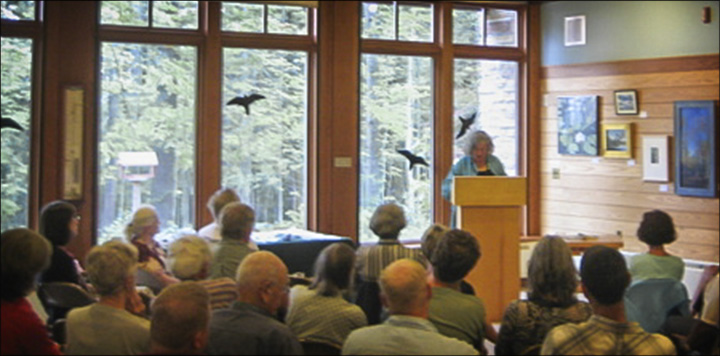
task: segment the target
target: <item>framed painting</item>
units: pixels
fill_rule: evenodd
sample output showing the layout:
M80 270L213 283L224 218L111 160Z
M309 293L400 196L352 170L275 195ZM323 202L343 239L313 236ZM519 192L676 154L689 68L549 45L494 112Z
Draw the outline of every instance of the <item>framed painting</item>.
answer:
M637 90L619 90L614 92L615 108L616 115L638 115Z
M567 97L558 97L558 153L566 155L575 155L598 156L598 96L569 96Z
M643 180L646 181L665 182L669 181L669 167L668 144L668 136L660 135L645 135L642 139L642 146Z
M632 124L604 124L602 127L601 138L602 156L612 158L632 158L633 143L632 140Z
M676 101L674 107L675 162L675 191L677 195L704 197L717 197L717 177L716 154L717 150L716 133L717 128L716 105L715 101Z

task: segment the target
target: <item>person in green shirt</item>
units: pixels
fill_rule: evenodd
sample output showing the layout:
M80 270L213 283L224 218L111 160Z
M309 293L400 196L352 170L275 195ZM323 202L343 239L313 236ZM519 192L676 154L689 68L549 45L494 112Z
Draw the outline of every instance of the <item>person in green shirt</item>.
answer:
M684 262L680 257L670 255L665 249L663 245L671 243L676 240L676 231L671 217L665 212L658 210L654 210L645 213L636 234L640 240L648 245L649 249L647 253L637 255L632 257L630 263L630 272L632 276L633 282L650 279L674 279L682 282L685 267Z

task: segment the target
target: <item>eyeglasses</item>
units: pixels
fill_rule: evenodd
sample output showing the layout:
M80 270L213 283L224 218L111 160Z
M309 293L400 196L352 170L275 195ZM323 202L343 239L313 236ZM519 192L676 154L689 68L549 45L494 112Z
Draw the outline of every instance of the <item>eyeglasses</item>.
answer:
M73 215L73 219L74 219L78 221L82 220L81 219L81 215L77 214L74 216Z

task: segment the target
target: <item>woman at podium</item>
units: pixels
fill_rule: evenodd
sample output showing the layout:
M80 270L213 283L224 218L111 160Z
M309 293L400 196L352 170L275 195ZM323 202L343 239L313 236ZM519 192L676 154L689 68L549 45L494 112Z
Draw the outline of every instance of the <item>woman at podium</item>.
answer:
M507 176L503 164L497 157L493 155L494 149L494 145L491 137L485 131L479 130L474 132L468 137L464 147L465 156L455 163L442 184L442 195L446 200L450 201L454 176ZM451 227L456 227L456 207L452 205Z

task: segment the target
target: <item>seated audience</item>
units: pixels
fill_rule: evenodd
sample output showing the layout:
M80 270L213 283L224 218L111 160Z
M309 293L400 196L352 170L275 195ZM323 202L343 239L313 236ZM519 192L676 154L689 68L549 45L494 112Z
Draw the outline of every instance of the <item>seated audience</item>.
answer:
M211 266L210 278L215 279L223 277L234 278L238 267L244 258L255 251L249 246L250 236L254 228L255 214L252 208L247 205L237 202L226 204L220 215L220 226L222 239L215 253Z
M80 218L74 205L70 203L62 201L55 201L46 205L41 211L39 231L41 235L48 239L51 243L53 247L52 260L49 268L42 275L41 282L65 282L77 284L85 288L85 284L81 276L82 270L77 260L65 247L70 241L78 235L79 223Z
M351 331L367 325L367 320L365 315L359 307L343 299L342 292L350 288L355 260L355 251L345 243L334 243L324 248L319 255L315 264L315 277L310 286L298 285L291 289L290 305L286 319L286 323L301 341L317 342L334 346L339 350Z
M136 302L132 300L137 296L135 289L135 270L138 263L131 257L133 250L122 247L118 241L110 245L97 246L91 249L86 259L86 266L89 279L99 296L99 302L88 306L71 310L67 318L67 353L77 355L122 354L134 355L148 352L150 344L150 321L131 313L125 309Z
M137 209L133 214L132 221L128 223L125 229L127 240L137 248L139 255L138 261L141 272L148 272L155 280L151 282L149 286L156 292L168 285L179 282L178 280L167 273L165 262L165 253L158 243L153 238L159 231L160 222L155 208L149 205L145 205Z
M206 353L213 355L298 355L304 352L296 337L288 327L277 319L277 314L288 307L289 276L287 268L279 258L270 252L260 251L251 254L244 259L237 270L238 299L228 308L214 311L211 320L209 341Z
M217 243L221 241L220 222L220 215L223 208L228 204L234 202L240 202L240 199L235 190L229 188L225 188L217 191L211 196L207 204L207 207L211 214L214 221L198 230L198 235L210 242ZM250 239L249 246L254 250L258 250L257 245Z
M607 354L628 355L675 355L675 348L671 341L662 335L647 333L635 322L626 322L623 294L630 283L630 276L623 256L616 250L603 246L594 246L585 251L581 264L581 286L584 294L590 302L594 314L588 321L579 324L569 323L555 327L548 333L541 350L541 355L603 355Z
M150 333L151 343L151 354L158 355L198 355L203 354L208 340L210 313L209 296L206 289L194 282L183 282L165 288L152 303L152 316Z
M450 231L450 228L441 224L435 223L426 230L421 238L421 249L427 261L431 261L432 255L439 240L443 237L446 232ZM475 295L474 289L471 284L463 280L460 285L460 289L463 294ZM429 265L429 271L432 275L432 265Z
M539 354L545 336L555 326L567 323L575 323L586 321L592 314L592 309L588 303L578 301L575 295L578 283L576 278L577 272L573 262L571 250L561 238L552 236L546 236L538 242L534 249L528 265L528 300L515 300L506 308L495 348L495 355L522 355Z
M425 260L420 249L412 249L404 247L398 240L400 232L406 225L406 220L403 209L398 205L390 203L378 207L373 214L370 221L370 228L379 238L379 242L374 245L364 245L357 249L356 271L358 279L356 303L361 307L366 314L370 325L379 324L382 309L379 298L377 281L381 271L393 261L404 258L414 259L424 264Z
M174 276L182 281L197 281L197 283L206 289L209 294L211 309L217 309L224 308L228 306L237 299L237 291L235 281L229 278L225 277L212 280L206 280L210 272L211 253L207 242L202 238L195 236L184 236L174 241L170 246L168 250L168 257L167 261L169 269Z
M44 323L33 310L30 304L26 298L36 287L35 283L40 273L50 265L52 250L51 244L40 235L30 230L21 228L4 231L0 237L0 248L2 271L0 315L0 333L2 340L0 344L0 355L61 355L59 346L50 339Z
M644 213L642 221L637 231L637 235L640 240L648 245L649 249L648 253L633 256L630 261L630 271L633 282L642 280L653 279L661 279L668 278L682 281L685 267L684 262L681 258L668 254L663 246L676 240L676 233L672 218L665 212L658 210L654 210Z
M482 300L475 296L461 293L460 288L461 280L474 268L482 254L476 238L466 231L455 229L447 232L439 241L432 255L431 263L433 271L430 281L432 287L432 298L430 302L429 319L437 328L441 334L467 342L479 351L484 351L484 341L485 337L494 342L497 336L495 330L486 322L486 311Z
M478 355L477 350L467 343L456 339L441 335L433 324L428 319L432 290L426 279L426 271L420 263L407 259L401 259L390 264L380 275L381 299L384 306L388 308L390 316L383 324L361 328L351 332L343 346L342 355Z

